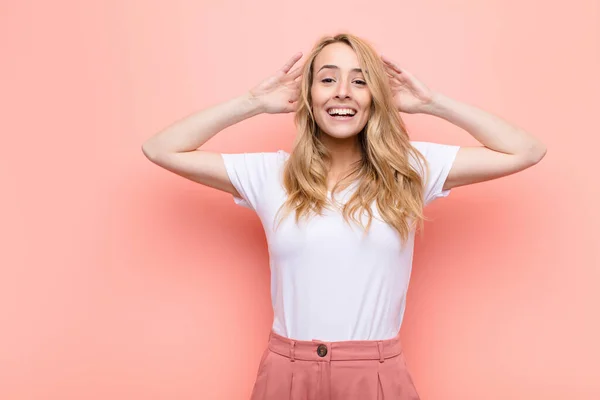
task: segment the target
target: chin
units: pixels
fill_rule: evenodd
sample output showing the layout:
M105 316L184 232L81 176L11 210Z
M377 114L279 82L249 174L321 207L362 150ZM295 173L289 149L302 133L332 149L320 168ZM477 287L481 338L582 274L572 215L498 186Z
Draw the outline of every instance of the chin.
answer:
M367 120L361 121L344 121L338 122L329 120L330 116L328 114L320 118L317 118L317 123L323 133L324 133L331 137L338 139L344 139L353 137L358 135L364 128L366 126ZM352 117L357 118L364 119L364 115Z
M341 132L334 130L332 131L322 130L325 134L331 137L338 139L345 139L357 136L361 131L362 130L360 130L353 132Z
M339 139L343 139L353 137L358 135L364 128L364 126L358 128L354 127L339 127L324 126L321 131L331 137ZM322 126L324 125L319 125Z

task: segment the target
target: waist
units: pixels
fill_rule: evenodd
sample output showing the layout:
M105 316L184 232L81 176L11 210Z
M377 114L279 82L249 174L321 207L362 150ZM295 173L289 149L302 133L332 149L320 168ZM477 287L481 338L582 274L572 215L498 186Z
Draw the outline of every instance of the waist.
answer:
M387 358L394 357L402 353L402 347L399 334L392 338L383 340L359 340L337 341L325 341L316 339L310 340L297 340L280 335L271 330L269 337L269 341L268 346L270 350L283 356L294 359L320 361L364 360L378 360L382 362Z

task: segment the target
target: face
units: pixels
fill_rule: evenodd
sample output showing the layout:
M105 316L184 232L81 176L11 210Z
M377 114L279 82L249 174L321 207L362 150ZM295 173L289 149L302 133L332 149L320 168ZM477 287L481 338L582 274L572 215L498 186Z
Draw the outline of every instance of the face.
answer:
M360 68L357 56L353 49L344 43L335 43L325 46L313 61L313 80L311 88L312 107L316 122L322 131L333 137L343 139L357 135L364 127L369 119L371 102L372 97L364 76Z

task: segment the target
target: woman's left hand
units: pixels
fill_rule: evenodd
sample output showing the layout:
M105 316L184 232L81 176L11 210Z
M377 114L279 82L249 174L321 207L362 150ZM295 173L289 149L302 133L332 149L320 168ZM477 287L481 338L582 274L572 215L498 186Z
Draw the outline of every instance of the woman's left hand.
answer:
M433 101L434 94L427 86L406 70L397 66L393 61L382 55L381 58L383 62L385 69L388 74L390 85L397 110L407 113L419 113Z

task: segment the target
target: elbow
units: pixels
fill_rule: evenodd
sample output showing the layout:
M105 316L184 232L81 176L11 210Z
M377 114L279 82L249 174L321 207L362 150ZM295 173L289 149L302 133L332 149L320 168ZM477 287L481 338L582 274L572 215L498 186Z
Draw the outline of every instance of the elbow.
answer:
M154 159L156 155L156 151L155 151L146 143L144 143L141 148L142 152L149 160L153 160Z
M528 152L528 159L533 163L531 164L536 164L540 162L545 156L547 152L547 147L542 143L540 142L530 148Z

